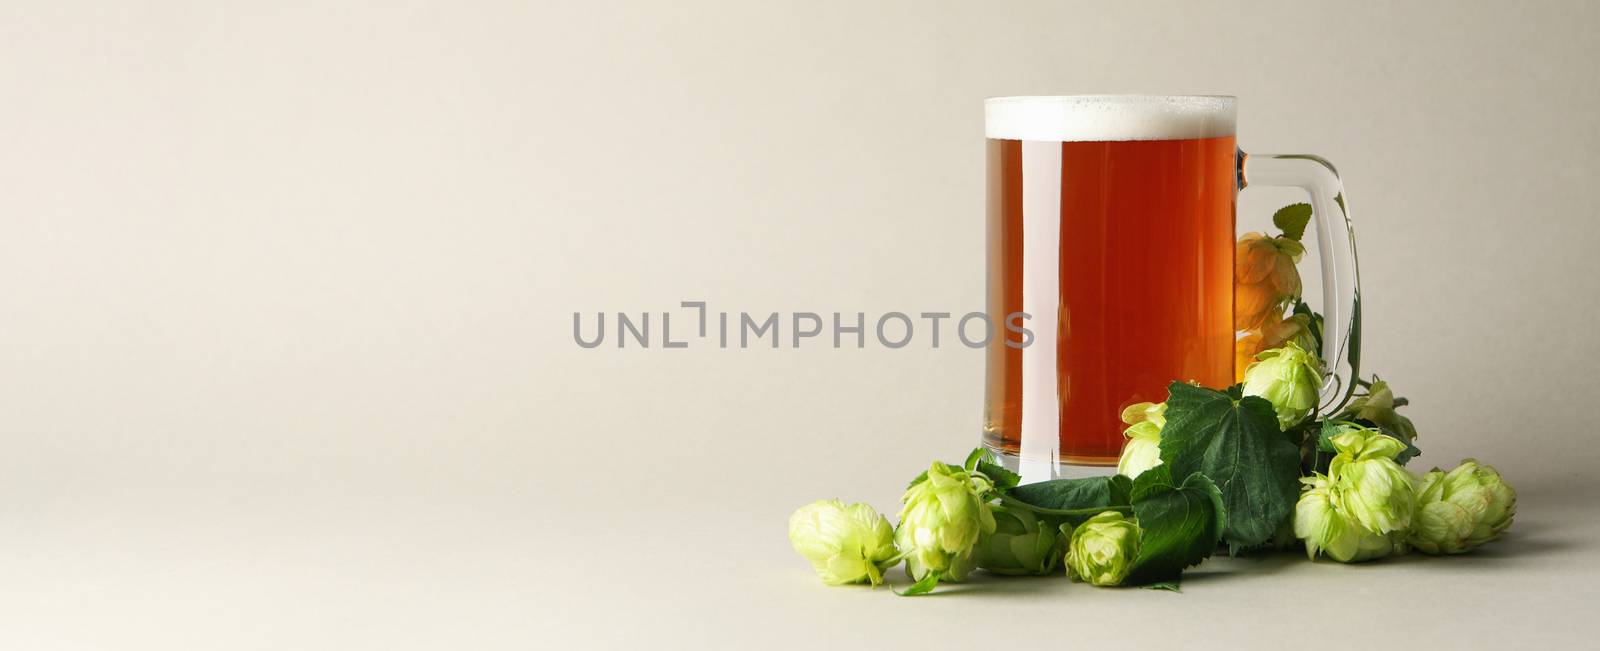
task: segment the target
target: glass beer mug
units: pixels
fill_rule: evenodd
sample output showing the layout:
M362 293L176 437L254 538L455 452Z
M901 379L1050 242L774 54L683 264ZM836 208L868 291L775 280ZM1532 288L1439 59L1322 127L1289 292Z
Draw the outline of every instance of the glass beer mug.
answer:
M1325 361L1329 371L1322 398L1324 408L1342 404L1351 391L1359 329L1359 292L1354 243L1337 174L1327 161L1307 155L1246 155L1235 146L1236 98L1222 96L1065 96L992 98L985 102L987 149L987 310L992 323L1022 324L1031 336L1000 326L987 351L984 443L1029 482L1112 472L1123 445L1121 411L1134 403L1165 401L1167 384L1181 380L1219 389L1235 383L1234 269L1236 193L1248 185L1300 187L1310 194L1322 271Z

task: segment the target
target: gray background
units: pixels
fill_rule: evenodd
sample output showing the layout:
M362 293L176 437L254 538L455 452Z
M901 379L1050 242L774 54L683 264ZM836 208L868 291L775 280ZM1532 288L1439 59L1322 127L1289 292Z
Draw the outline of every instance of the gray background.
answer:
M16 648L528 647L536 644L710 646L1000 641L1036 645L1167 638L1276 648L1370 625L1413 644L1561 643L1582 640L1597 593L1591 406L1597 395L1595 213L1600 7L1592 3L583 3L22 3L0 6L0 583L0 633ZM1426 466L1474 456L1498 466L1523 493L1522 514L1508 539L1473 556L1346 567L1282 557L1211 562L1190 575L1183 594L1088 589L1059 579L974 582L943 597L902 601L881 590L823 588L786 546L784 518L799 503L835 495L893 512L902 483L933 458L958 458L977 440L982 354L962 348L582 350L571 341L571 312L673 310L680 300L707 300L715 311L977 310L982 300L982 97L997 95L1118 92L1235 94L1240 98L1240 143L1247 151L1321 153L1342 169L1358 234L1366 303L1365 360L1412 400ZM1245 193L1240 222L1250 226L1292 196Z

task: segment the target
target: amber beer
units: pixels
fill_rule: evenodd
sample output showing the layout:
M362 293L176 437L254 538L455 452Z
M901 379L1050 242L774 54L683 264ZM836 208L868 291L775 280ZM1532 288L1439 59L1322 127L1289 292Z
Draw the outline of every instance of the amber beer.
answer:
M1020 349L1021 336L1001 329L988 347L984 443L1009 455L1054 464L1115 465L1124 441L1120 412L1132 403L1164 401L1168 384L1177 379L1219 388L1233 382L1232 286L1236 184L1236 151L1232 97L1003 97L986 102L988 176L987 243L987 310L993 323L1023 311L1034 340Z

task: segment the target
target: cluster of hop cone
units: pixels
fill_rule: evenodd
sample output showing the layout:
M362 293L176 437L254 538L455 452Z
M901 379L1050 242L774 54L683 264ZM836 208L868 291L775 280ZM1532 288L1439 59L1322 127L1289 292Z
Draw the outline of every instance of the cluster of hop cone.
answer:
M1044 526L1030 515L995 504L994 484L984 473L936 462L905 491L896 527L868 504L823 500L798 508L789 519L789 540L826 584L882 584L885 571L903 562L908 576L926 591L939 581L959 581L979 567L1000 575L1065 573L1076 580L1104 586L1122 584L1138 556L1141 532L1136 520L1112 509L1072 526ZM1493 468L1468 459L1447 472L1436 468L1418 477L1402 466L1415 450L1416 429L1396 408L1404 404L1383 380L1361 383L1366 390L1327 422L1320 442L1333 456L1302 474L1302 490L1279 546L1301 544L1311 559L1322 556L1341 562L1360 562L1415 550L1429 554L1460 554L1496 539L1511 523L1516 510L1516 493ZM1317 316L1308 309L1287 310L1299 302L1301 283L1296 266L1305 251L1298 237L1304 226L1279 236L1249 233L1238 241L1236 255L1236 326L1242 333L1236 347L1243 392L1271 402L1282 430L1311 426L1323 380L1323 364L1315 353ZM1121 417L1129 427L1117 472L1132 479L1160 464L1160 434L1165 424L1165 404L1140 403L1126 408Z

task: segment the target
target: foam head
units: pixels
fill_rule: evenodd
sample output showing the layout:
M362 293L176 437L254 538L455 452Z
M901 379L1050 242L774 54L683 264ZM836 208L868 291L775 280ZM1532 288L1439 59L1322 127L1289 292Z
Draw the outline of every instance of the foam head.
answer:
M1234 97L1220 96L1088 95L1082 96L1023 96L990 98L985 101L986 138L995 139L1072 142L1084 141L1171 140L1230 136L1235 134L1236 101Z

